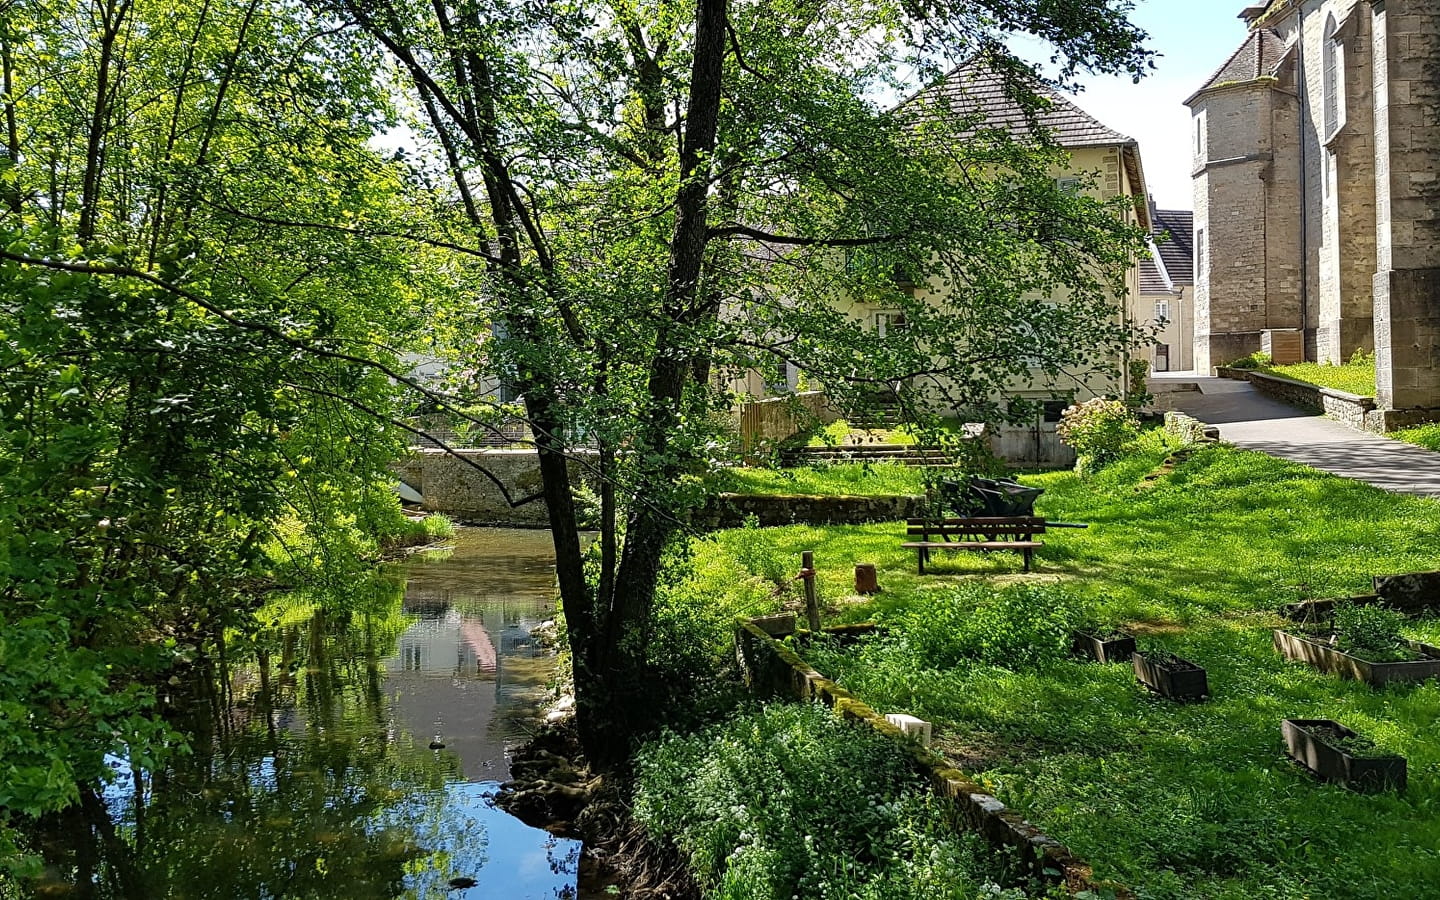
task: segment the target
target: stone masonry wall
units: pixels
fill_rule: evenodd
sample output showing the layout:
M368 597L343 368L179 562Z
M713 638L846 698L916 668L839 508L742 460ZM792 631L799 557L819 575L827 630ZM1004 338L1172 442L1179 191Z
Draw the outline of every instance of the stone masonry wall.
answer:
M761 526L778 526L794 524L829 525L848 525L900 520L922 517L926 509L926 498L922 496L820 496L798 495L747 495L723 493L694 515L693 522L698 527L714 529L740 527L752 514Z
M1329 206L1336 226L1333 235L1336 283L1331 290L1336 297L1336 318L1332 321L1325 353L1318 359L1338 364L1348 360L1356 350L1374 350L1373 293L1373 275L1376 269L1374 108L1371 15L1363 5L1355 9L1339 32L1343 62L1343 127L1332 145L1334 153L1333 199Z
M1197 164L1195 229L1205 231L1203 244L1197 237L1197 278L1194 365L1203 372L1260 349L1260 332L1267 327L1268 280L1265 237L1267 190L1265 180L1271 164L1270 130L1272 111L1270 91L1265 84L1247 84L1215 90L1196 101L1196 109L1206 117L1206 138Z
M541 485L538 454L532 450L462 450L453 455L441 450L424 449L397 463L394 469L404 482L421 493L427 510L444 513L469 524L548 527L548 513L543 500L537 500L512 508L498 487L475 466L483 467L504 484L512 499L517 501L538 493ZM595 454L579 450L570 464L571 484L585 483L596 460Z
M1374 286L1378 400L1382 406L1398 409L1440 407L1440 113L1440 6L1433 0L1392 0L1374 7L1373 58L1376 88L1375 139L1377 182L1377 269Z

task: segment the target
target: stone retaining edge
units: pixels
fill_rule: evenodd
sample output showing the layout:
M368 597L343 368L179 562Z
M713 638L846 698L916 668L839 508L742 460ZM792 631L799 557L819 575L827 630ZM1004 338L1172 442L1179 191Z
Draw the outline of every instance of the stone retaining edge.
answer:
M1175 411L1167 411L1164 416L1164 431L1178 438L1186 444L1211 443L1219 440L1219 429L1183 412Z
M914 742L876 711L835 682L822 675L792 651L756 625L742 620L736 628L736 654L748 687L759 696L783 696L802 701L823 703L843 718L864 723L901 744L938 795L951 804L955 826L977 833L998 849L1018 850L1022 866L1038 879L1064 885L1071 894L1090 891L1119 900L1132 900L1133 894L1119 884L1094 879L1091 867L1066 847L1002 803L966 774L948 765L942 757Z
M1261 394L1291 405L1320 412L1354 429L1377 434L1384 434L1440 418L1440 411L1423 409L1379 409L1375 399L1268 373L1229 367L1216 367L1217 376L1251 383Z

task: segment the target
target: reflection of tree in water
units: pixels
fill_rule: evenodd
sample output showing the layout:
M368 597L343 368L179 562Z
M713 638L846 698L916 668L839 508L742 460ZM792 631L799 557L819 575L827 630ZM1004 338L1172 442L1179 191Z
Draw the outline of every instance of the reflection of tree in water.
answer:
M444 896L451 877L472 875L484 862L487 838L474 803L455 802L456 759L431 751L413 735L391 733L379 667L411 620L401 612L399 588L368 594L342 613L300 597L266 608L280 624L263 632L242 657L239 651L196 672L175 702L189 709L175 724L187 736L194 753L145 776L127 771L100 796L90 790L84 803L49 823L43 845L50 871L73 886L70 895L101 898L212 897L375 898Z

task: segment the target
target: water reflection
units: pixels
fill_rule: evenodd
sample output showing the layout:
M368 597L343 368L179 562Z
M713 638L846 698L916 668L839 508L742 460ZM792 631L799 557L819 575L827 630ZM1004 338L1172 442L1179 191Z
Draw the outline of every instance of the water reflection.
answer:
M301 595L274 601L263 612L274 623L251 648L232 648L229 662L197 674L171 699L194 753L154 772L113 759L116 779L46 826L38 841L47 863L46 877L33 887L37 895L106 898L489 898L549 900L573 897L580 845L529 827L492 807L488 798L508 774L505 747L523 737L550 673L550 660L531 646L527 629L552 614L553 573L548 534L467 528L457 536L454 552L415 558L389 580L359 589L345 613Z

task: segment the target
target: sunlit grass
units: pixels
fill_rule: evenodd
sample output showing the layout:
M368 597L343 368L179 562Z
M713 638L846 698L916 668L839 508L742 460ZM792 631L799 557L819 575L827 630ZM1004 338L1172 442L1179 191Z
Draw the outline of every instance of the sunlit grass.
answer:
M1269 366L1259 370L1315 385L1365 397L1374 397L1376 390L1376 377L1373 356L1360 361L1355 361L1339 365L1319 363L1304 363L1280 366Z
M884 712L908 712L936 722L939 743L1004 799L1093 862L1099 874L1128 882L1150 898L1376 898L1429 896L1440 879L1440 684L1376 690L1282 661L1270 644L1279 605L1305 597L1331 597L1368 592L1371 575L1440 569L1440 502L1399 496L1265 456L1221 446L1203 448L1151 488L1137 487L1166 453L1155 443L1088 482L1066 472L1025 477L1046 490L1036 509L1052 519L1090 523L1089 530L1050 531L1033 574L1022 574L1018 555L961 554L936 566L946 574L917 576L901 523L829 528L801 526L753 531L748 536L787 561L813 548L831 621L879 620L898 631L891 645L814 654L814 660ZM1151 697L1135 683L1131 669L1060 659L1038 667L930 666L904 647L903 628L957 585L978 582L999 590L1016 583L1054 584L1098 620L1134 630L1144 647L1172 650L1208 668L1213 696L1208 703L1180 706ZM1285 758L1279 728L1282 717L1333 717L1410 759L1410 789L1403 795L1361 796L1318 783ZM851 598L854 563L876 563L884 592L872 599ZM1412 636L1440 641L1440 625L1434 619L1414 623Z
M776 469L760 468L729 468L715 476L716 490L747 494L778 494L824 496L849 495L916 495L925 493L922 468L893 463L845 464L807 468Z

